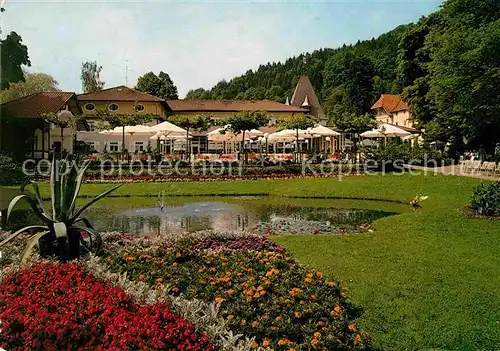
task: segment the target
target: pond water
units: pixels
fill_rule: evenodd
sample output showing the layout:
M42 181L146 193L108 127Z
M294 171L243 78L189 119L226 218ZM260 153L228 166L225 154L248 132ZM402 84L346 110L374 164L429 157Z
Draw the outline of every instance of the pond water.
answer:
M166 198L162 209L160 201L151 198L145 199L134 205L123 203L128 199L122 199L121 205L112 199L87 212L86 216L98 230L114 230L125 233L142 234L151 234L192 232L208 229L223 231L239 231L250 230L257 233L268 234L341 234L365 231L374 220L401 213L393 205L386 209L345 207L341 206L360 205L339 200L301 199L263 197L259 198L247 197L198 198L189 197L185 198ZM150 207L142 206L148 200L152 203Z
M256 233L270 234L341 234L367 231L372 221L407 211L407 206L394 203L356 200L310 199L266 196L182 197L164 197L107 198L100 201L84 214L98 231L115 231L134 234L152 234L192 232L208 229L223 231L240 231L249 230ZM36 223L34 215L21 210L16 213L13 224L9 229L18 228L22 225ZM88 199L80 199L78 205L86 203ZM9 199L17 193L9 190ZM2 204L2 209L8 206L7 202ZM4 200L8 197L2 196Z

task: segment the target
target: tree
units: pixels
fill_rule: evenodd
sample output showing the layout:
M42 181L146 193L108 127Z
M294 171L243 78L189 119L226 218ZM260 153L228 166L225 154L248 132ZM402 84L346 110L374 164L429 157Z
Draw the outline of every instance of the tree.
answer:
M106 110L96 110L96 116L103 121L108 123L111 128L122 127L122 152L125 153L125 127L139 125L147 123L157 117L150 114L125 114L113 113Z
M187 94L186 95L185 99L200 100L204 100L212 98L209 91L202 88L199 88L194 90L189 90Z
M194 118L189 116L179 115L174 115L167 120L172 123L186 130L186 146L188 157L188 162L190 161L190 157L191 153L189 152L190 148L190 143L189 134L190 130L199 131L206 131L213 123L211 116L199 115Z
M283 122L283 127L288 129L292 129L296 131L296 146L298 149L299 141L299 130L306 130L309 128L314 127L314 121L306 116L302 115L296 115L290 119Z
M269 122L270 118L266 112L260 111L242 111L242 112L235 114L226 120L226 130L236 135L242 134L241 150L245 155L244 141L245 143L245 133L250 130L259 128L265 125ZM244 158L244 162L246 162L246 158Z
M27 46L22 44L22 38L17 33L13 31L5 39L0 41L0 89L6 89L9 87L9 83L13 83L24 82L25 78L22 68L22 65L31 66L31 63L29 59Z
M5 102L13 100L27 96L34 93L46 91L59 91L58 87L58 82L50 75L43 73L30 73L24 72L25 82L14 83L10 83L9 88L0 92L0 102Z
M178 99L178 95L177 88L174 84L169 75L161 71L158 76L152 72L149 72L138 78L136 89L143 92L153 95L166 100L171 100Z
M100 80L100 73L102 69L102 66L99 66L96 61L91 62L90 60L86 62L82 63L81 71L81 75L82 87L84 93L89 93L99 91L103 89L105 83Z
M350 114L344 114L339 118L332 121L337 128L343 132L346 133L360 134L373 128L376 126L376 122L370 114L367 113L362 115ZM356 154L357 148L357 137L354 140L354 151Z

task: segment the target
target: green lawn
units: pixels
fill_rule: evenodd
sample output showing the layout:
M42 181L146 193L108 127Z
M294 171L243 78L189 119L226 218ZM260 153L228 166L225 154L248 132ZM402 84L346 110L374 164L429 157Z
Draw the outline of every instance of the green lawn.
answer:
M460 209L469 202L472 187L480 181L462 177L442 176L379 175L350 177L339 179L308 179L208 182L127 184L117 191L117 195L154 195L163 190L167 194L270 194L280 196L329 196L399 200L408 202L417 194L430 196L419 212L408 212L380 220L373 224L376 232L342 237L324 236L284 236L273 238L289 250L301 263L312 266L341 281L348 287L351 300L366 309L360 321L361 327L372 334L375 347L394 350L439 348L468 350L475 349L498 349L500 342L500 221L464 218ZM83 194L92 195L109 188L110 184L88 184L83 187ZM49 187L42 185L42 190L47 196ZM282 201L294 201L285 197Z

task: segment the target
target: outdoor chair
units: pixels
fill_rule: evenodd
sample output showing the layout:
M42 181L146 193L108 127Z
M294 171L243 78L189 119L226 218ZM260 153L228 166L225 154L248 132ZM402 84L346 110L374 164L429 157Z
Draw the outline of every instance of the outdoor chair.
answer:
M483 163L479 160L475 161L472 161L471 163L470 174L474 174L480 171L481 165Z
M485 170L483 171L488 175L494 176L495 172L496 164L495 162L484 162L483 165L485 166L481 168Z

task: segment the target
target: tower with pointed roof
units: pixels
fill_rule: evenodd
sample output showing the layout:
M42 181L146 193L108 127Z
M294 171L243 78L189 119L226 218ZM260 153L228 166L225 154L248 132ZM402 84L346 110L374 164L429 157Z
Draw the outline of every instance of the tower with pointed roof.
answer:
M296 106L309 109L309 114L319 122L326 121L326 117L320 104L319 100L311 83L307 76L301 76L295 88L290 104Z

